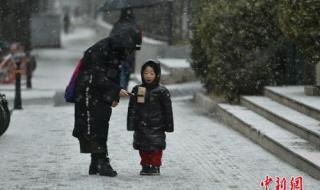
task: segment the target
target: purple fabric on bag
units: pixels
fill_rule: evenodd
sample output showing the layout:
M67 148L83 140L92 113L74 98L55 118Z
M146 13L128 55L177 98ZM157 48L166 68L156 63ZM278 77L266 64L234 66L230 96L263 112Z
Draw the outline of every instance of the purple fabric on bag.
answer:
M71 103L75 103L75 98L76 80L80 72L81 66L84 62L83 57L78 63L76 67L68 84L65 90L65 96L64 94L65 101Z

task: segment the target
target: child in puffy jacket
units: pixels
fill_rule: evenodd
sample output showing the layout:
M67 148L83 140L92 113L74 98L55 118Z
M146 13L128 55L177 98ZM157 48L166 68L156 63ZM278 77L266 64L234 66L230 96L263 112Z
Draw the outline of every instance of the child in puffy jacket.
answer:
M133 148L139 150L142 168L140 175L160 175L160 169L163 151L166 147L166 136L165 132L174 132L174 126L172 108L171 100L169 91L165 87L160 85L160 81L161 71L160 64L158 61L150 60L143 65L141 70L142 84L138 85L133 88L129 103L127 119L127 129L130 131L134 131L133 140Z

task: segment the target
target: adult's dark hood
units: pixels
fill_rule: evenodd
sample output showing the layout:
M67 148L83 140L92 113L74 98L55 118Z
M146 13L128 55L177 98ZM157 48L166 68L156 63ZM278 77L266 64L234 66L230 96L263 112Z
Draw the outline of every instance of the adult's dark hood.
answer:
M141 50L142 38L142 33L139 27L135 24L131 22L119 22L114 25L114 26L109 36L111 40L113 48L117 49L126 48L137 50Z
M148 86L158 86L160 83L161 73L161 69L160 62L156 60L148 60L148 61L144 63L141 69L141 77L143 85ZM148 66L152 67L156 75L156 78L155 79L151 84L147 84L144 79L143 76L143 72L146 68Z

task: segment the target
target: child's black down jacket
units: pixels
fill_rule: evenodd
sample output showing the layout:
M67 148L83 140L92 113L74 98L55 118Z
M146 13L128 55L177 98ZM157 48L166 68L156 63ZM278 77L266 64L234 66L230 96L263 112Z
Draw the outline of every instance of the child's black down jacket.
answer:
M127 119L127 129L130 131L135 131L134 134L133 146L135 149L147 151L153 151L162 150L166 148L166 143L165 139L166 137L165 132L174 132L174 126L172 108L171 100L169 91L163 86L159 85L161 71L160 66L157 62L153 61L149 61L142 66L142 72L147 65L153 67L156 73L156 80L151 84L146 84L142 79L143 83L134 87L132 91L133 94L137 94L138 87L141 86L146 88L146 92L145 103L137 103L137 96L131 96L130 98Z

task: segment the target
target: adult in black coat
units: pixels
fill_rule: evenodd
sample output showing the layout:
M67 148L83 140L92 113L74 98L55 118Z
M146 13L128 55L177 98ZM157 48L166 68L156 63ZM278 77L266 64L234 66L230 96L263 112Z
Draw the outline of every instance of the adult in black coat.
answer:
M107 141L109 125L109 121L112 111L111 107L115 107L118 103L120 96L128 96L128 92L120 87L119 83L121 70L121 61L136 50L140 49L142 39L140 30L132 25L124 25L116 33L98 42L86 50L83 57L83 63L81 66L79 75L76 82L75 120L73 136L79 139L81 153L91 153L91 163L89 169L89 174L98 174L108 176L116 176L117 174L110 165L107 147Z
M161 73L161 69L158 61L149 60L143 65L141 70L142 84L134 87L132 91L135 96L130 96L127 119L127 130L134 132L133 148L139 150L141 158L141 164L143 168L140 174L143 175L155 175L160 174L159 168L161 164L162 150L166 149L166 137L165 132L174 132L174 127L173 116L170 95L169 91L163 86L159 84ZM154 80L148 78L148 72L151 67L155 74Z

